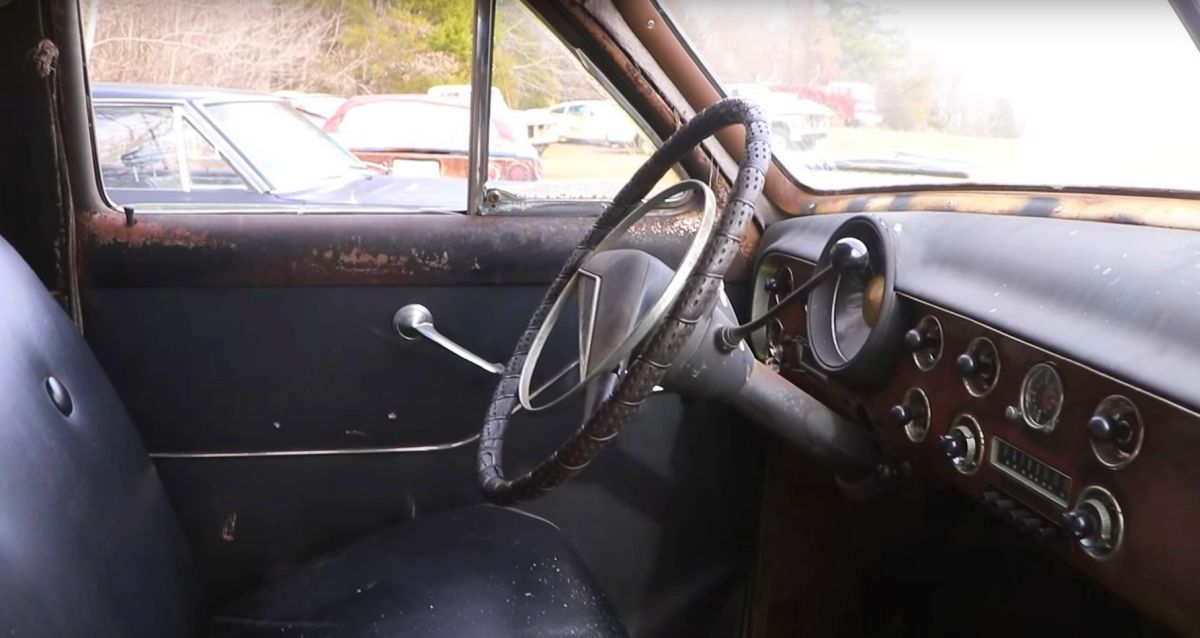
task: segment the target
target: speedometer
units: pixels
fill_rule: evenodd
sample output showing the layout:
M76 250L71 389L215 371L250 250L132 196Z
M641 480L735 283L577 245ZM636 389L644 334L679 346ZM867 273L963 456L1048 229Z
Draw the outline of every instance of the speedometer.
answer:
M1055 426L1064 403L1064 392L1061 377L1055 368L1045 363L1039 363L1030 368L1023 380L1020 397L1021 411L1028 426L1036 430L1051 431Z
M880 387L888 381L892 365L901 345L903 328L907 323L906 309L895 293L895 256L891 248L891 234L882 220L874 216L858 215L848 219L831 234L817 264L818 273L823 269L831 275L812 289L807 299L808 347L806 352L817 371L856 389L872 389ZM842 242L846 239L856 240L869 259L851 268L834 268L832 254L836 246L852 244Z
M863 312L866 282L870 275L869 273L839 277L835 285L831 322L833 330L833 344L843 359L850 359L857 354L870 335L871 327L867 322Z

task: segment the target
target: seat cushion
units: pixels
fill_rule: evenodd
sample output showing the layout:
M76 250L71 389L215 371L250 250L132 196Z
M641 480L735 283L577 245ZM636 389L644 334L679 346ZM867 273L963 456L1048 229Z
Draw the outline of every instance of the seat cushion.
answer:
M199 594L187 546L159 479L121 402L75 326L9 244L0 239L0 636L114 637L143 636L180 637L193 635L200 624Z
M511 509L481 505L415 519L308 563L288 577L227 607L212 620L212 637L288 636L353 638L359 636L398 637L621 636L627 635L588 571L557 528L542 519Z

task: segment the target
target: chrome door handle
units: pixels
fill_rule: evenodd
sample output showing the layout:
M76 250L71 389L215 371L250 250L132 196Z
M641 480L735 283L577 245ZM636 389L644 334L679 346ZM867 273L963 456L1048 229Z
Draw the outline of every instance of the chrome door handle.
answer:
M434 325L432 314L428 308L420 304L408 304L397 311L393 318L393 327L400 336L407 340L418 340L424 338L437 344L461 358L491 373L499 375L505 370L504 366L498 363L489 362L458 344L438 331Z

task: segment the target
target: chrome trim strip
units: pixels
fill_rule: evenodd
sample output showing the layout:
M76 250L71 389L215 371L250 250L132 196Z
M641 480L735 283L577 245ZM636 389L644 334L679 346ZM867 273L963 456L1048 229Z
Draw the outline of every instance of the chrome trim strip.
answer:
M370 455L416 453L445 451L460 448L476 442L479 438L480 434L474 434L466 438L446 443L416 446L404 446L381 448L345 448L306 450L289 450L205 452L152 452L147 455L153 459L220 459L243 458L287 457L339 456L346 455Z
M470 121L468 187L468 214L481 214L489 168L489 143L494 35L496 0L474 0L473 49L471 75L470 109L469 116Z

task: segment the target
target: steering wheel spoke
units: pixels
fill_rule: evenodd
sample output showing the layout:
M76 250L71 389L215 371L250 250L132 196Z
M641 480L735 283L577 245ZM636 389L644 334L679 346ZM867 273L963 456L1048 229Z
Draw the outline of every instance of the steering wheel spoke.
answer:
M478 473L484 495L493 502L507 504L540 496L581 471L630 419L642 401L657 389L669 367L691 336L698 317L711 310L721 289L721 280L735 258L763 187L770 155L769 126L760 108L742 100L726 99L705 109L679 129L643 164L571 255L534 314L497 387L479 440ZM559 403L584 389L585 421L554 454L520 477L509 481L501 470L504 434L515 405L534 412ZM693 180L681 182L638 205L666 173L709 136L726 127L740 124L746 127L746 149L723 215L717 222L712 192L704 183ZM700 192L703 200L701 218L691 244L674 270L644 252L618 248L618 243L635 222L684 191ZM571 297L580 304L579 373L572 388L550 400L534 402L540 392L530 392L532 376L550 334Z

